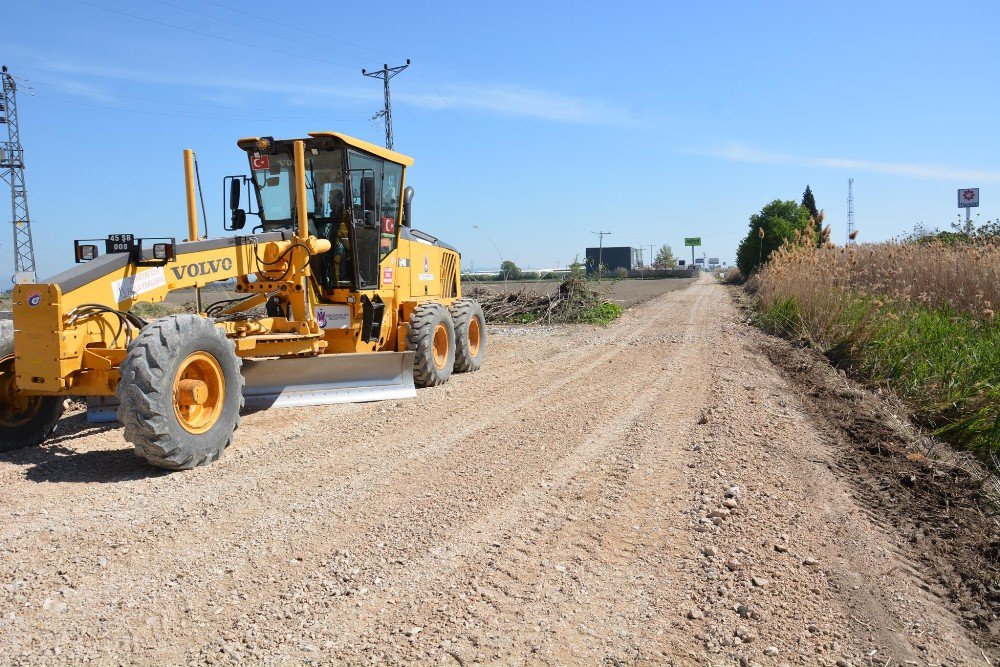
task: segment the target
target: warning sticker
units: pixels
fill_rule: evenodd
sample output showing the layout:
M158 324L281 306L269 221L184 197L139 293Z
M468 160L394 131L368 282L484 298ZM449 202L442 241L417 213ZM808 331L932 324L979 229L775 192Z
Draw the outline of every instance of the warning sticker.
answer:
M118 302L135 298L140 295L166 285L167 281L162 268L157 268L144 271L131 276L127 276L112 283L113 298Z
M393 269L390 267L385 267L383 274L383 284L392 284L393 280Z
M265 155L263 156L255 156L251 158L251 166L253 170L266 170L270 168L269 160L269 156Z

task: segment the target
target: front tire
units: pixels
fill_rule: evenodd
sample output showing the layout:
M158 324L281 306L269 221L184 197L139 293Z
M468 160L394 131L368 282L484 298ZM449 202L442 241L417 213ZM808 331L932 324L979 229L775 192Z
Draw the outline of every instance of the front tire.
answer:
M455 329L448 309L437 303L425 303L416 307L411 314L407 339L408 349L414 352L414 380L417 387L429 387L438 386L448 381L454 368L455 358Z
M18 393L15 386L14 353L14 330L12 321L4 320L0 322L0 453L40 444L55 430L64 408L64 399L60 396L28 396Z
M456 350L454 369L456 373L471 372L479 370L484 362L486 349L486 326L485 317L481 306L475 299L467 298L462 298L455 301L450 309L455 328Z
M238 426L243 403L241 361L235 354L235 346L211 320L197 315L184 314L162 318L145 328L132 343L120 368L121 376L117 391L119 402L118 416L124 427L124 438L135 446L135 454L155 466L171 469L189 469L215 461L230 443L234 431Z

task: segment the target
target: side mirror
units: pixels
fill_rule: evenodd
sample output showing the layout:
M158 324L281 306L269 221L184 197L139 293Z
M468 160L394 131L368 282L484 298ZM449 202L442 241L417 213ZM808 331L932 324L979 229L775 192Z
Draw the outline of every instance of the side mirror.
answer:
M229 209L235 212L239 207L241 196L241 188L242 184L240 180L236 178L230 181L229 204Z
M246 212L242 209L236 209L232 211L231 220L231 226L232 230L239 230L243 229L246 223Z
M412 186L408 186L404 189L403 198L403 219L402 224L408 227L412 227L411 209L411 205L414 194L414 189Z

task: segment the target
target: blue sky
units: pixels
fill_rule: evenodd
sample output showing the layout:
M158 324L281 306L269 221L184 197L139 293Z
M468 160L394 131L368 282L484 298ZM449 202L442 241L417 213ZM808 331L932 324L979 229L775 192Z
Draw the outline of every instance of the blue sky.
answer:
M7 25L0 60L23 79L19 105L38 267L43 277L71 262L72 239L117 232L185 236L182 148L197 150L212 233L222 234L222 176L248 171L234 140L241 136L293 136L329 128L381 143L383 130L368 119L381 105L381 86L358 71L413 60L413 66L393 81L395 148L416 158L408 180L415 187L414 224L460 247L466 267L496 267L499 253L525 267L565 265L597 240L591 231L610 231L608 245L670 245L683 257L683 236L702 236L705 254L732 261L750 215L771 199L798 199L809 183L839 243L845 234L847 177L854 177L856 217L862 241L892 238L919 223L945 227L956 219L956 188L981 187L981 220L995 217L1000 201L1000 125L996 121L996 3L609 2L403 3L259 2L255 0L39 0L4 3ZM0 267L13 267L8 229L0 239Z

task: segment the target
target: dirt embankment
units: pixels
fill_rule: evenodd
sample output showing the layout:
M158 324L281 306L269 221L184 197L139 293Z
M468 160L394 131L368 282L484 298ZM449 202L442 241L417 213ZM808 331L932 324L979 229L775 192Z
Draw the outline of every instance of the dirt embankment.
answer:
M0 663L105 663L331 662L764 664L975 664L997 655L995 598L956 598L938 570L944 560L913 535L923 519L906 511L926 478L885 477L838 434L852 428L827 418L784 361L793 349L748 327L723 287L705 280L641 304L609 326L492 328L489 361L484 369L403 402L278 410L246 416L231 449L211 467L168 475L134 459L118 428L88 426L80 416L67 417L53 441L40 448L0 456ZM980 509L978 498L951 507L955 532L974 525L963 518ZM886 435L858 433L875 447ZM939 507L930 513L933 526L943 526ZM953 537L934 528L926 539Z

